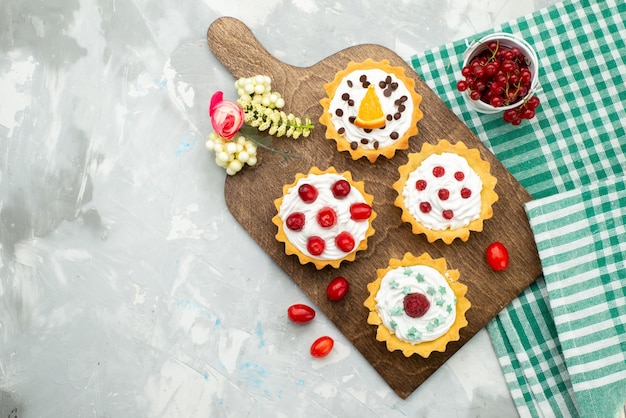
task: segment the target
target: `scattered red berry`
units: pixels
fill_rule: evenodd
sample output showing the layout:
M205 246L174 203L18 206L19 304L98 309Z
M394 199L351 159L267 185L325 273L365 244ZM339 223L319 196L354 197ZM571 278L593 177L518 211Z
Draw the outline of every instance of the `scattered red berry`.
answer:
M338 248L344 252L349 253L354 249L355 245L355 241L353 236L349 232L345 231L338 234L335 239L335 242Z
M365 203L353 203L350 207L350 216L352 220L357 221L361 221L369 219L371 215L372 211L372 207Z
M305 215L301 212L294 212L289 215L286 220L286 225L288 229L295 231L300 231L304 227L305 221Z
M317 221L319 225L323 228L329 228L336 224L337 218L336 212L332 208L328 207L323 207L325 208L320 209L317 215Z
M316 358L320 358L324 357L328 355L332 349L334 344L334 340L328 336L322 336L313 342L310 348L310 355Z
M493 270L497 271L501 271L505 270L508 266L509 262L509 256L507 248L500 242L496 241L489 245L486 250L486 258L488 263Z
M308 239L307 244L307 249L309 253L315 256L318 256L322 254L325 248L325 242L321 237L317 236L312 236Z
M409 316L413 318L418 318L423 316L428 310L430 306L430 302L424 294L420 293L411 293L406 295L403 302L405 313Z
M338 199L344 198L345 197L350 193L351 187L350 183L346 180L344 179L340 179L333 184L332 189L333 196Z
M316 313L314 309L304 304L293 304L288 309L288 318L293 322L300 324L310 322L315 317Z
M495 40L488 43L488 49L474 57L467 65L463 67L461 73L464 78L456 82L457 91L463 92L468 91L471 99L480 100L496 108L520 103L520 106L504 111L503 120L514 125L519 125L523 119L530 119L534 118L540 103L536 96L529 98L526 102L522 102L531 89L532 76L527 59L517 47L506 47Z
M318 192L315 186L305 183L300 186L298 190L298 193L301 199L306 203L311 203L315 201L318 195Z
M328 298L333 301L339 301L344 298L347 293L349 289L349 283L344 277L338 276L333 279L328 285L326 289L326 293Z

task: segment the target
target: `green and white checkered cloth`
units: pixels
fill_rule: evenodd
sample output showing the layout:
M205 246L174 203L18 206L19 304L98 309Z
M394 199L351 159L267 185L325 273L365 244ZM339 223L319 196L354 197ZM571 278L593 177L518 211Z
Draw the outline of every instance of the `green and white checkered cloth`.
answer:
M525 206L537 245L544 274L496 317L487 327L519 414L525 417L573 416L606 418L618 415L626 401L626 85L626 3L622 0L569 0L493 29L518 35L533 45L539 57L539 79L541 88L537 94L542 103L536 118L516 127L504 123L499 115L480 114L468 108L463 95L454 88L462 67L462 55L471 40L481 38L485 33L418 54L411 58L412 67L440 97L477 135L495 154L535 199Z

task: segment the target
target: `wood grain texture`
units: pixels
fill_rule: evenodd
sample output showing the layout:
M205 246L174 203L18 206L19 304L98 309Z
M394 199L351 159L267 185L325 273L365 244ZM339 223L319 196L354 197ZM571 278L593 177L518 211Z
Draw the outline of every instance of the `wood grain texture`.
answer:
M406 74L416 80L416 91L424 98L420 107L425 116L418 124L419 134L411 139L409 150L397 152L393 159L380 158L374 165L365 159L353 161L348 153L338 153L335 142L325 138L325 127L318 123L308 139L273 139L271 146L286 152L302 154L301 158L285 160L282 156L259 149L259 164L225 179L225 199L230 212L267 254L297 283L316 306L328 316L401 398L406 398L513 299L540 275L541 269L536 247L523 206L531 197L489 150L481 142L446 106L399 56L385 47L369 44L354 46L336 53L310 67L295 67L279 61L268 53L244 24L236 19L225 17L214 21L208 29L207 38L210 49L235 78L264 74L271 77L273 90L281 92L286 100L285 110L301 116L307 115L316 122L323 111L319 102L325 95L323 85L328 82L351 61L359 62L369 58L379 61L385 59L393 65L404 68ZM434 258L445 257L449 268L460 270L460 280L469 287L467 296L473 305L467 315L469 325L461 330L461 340L448 344L445 353L434 352L429 358L414 356L406 358L398 351L389 353L385 344L375 340L375 328L366 322L368 311L362 304L368 295L366 285L376 278L376 269L386 267L390 258L401 258L406 251L418 255L427 252ZM468 147L480 149L481 157L491 163L491 172L498 180L496 188L500 200L494 205L494 218L485 221L483 233L472 232L467 243L456 240L450 246L439 241L430 245L425 237L412 234L410 226L400 221L401 211L392 204L397 195L391 186L397 179L399 166L407 162L407 152L418 152L423 142L437 143L442 137L453 143L463 141ZM379 216L372 222L376 232L369 240L369 249L358 253L355 262L342 264L339 269L325 268L318 271L311 265L300 265L296 256L285 256L284 245L275 240L276 227L270 220L276 213L273 200L281 196L283 184L292 183L297 172L306 173L313 165L323 169L333 166L339 171L351 171L355 181L365 181L366 192L374 195L374 209ZM484 261L484 251L489 244L497 239L509 247L511 258L510 267L504 272L493 272ZM325 295L326 284L338 275L346 276L351 286L348 295L340 302L330 302Z

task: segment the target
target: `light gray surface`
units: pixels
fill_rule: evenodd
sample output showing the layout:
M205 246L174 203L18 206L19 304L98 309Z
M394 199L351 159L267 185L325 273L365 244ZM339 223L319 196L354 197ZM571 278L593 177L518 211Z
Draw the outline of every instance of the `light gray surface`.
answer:
M309 303L305 296L234 221L223 200L224 174L203 146L211 126L206 111L210 96L218 89L234 99L233 79L210 52L205 37L208 25L221 15L243 19L271 54L290 64L306 67L348 46L364 43L382 44L408 60L412 54L468 36L555 2L550 0L526 1L320 1L112 0L58 1L0 0L0 417L68 417L345 416L504 417L517 416L488 336L484 329L406 400L401 400L323 314L305 328L288 322L285 308L297 302ZM310 343L323 333L335 337L336 345L328 359L314 360L307 354Z

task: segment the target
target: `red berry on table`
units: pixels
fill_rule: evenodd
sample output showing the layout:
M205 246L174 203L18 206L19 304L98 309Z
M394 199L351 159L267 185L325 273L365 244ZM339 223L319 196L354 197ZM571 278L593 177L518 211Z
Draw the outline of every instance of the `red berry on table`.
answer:
M363 221L368 219L371 215L372 211L372 207L366 203L362 202L358 203L353 203L350 207L350 216L352 220L357 221Z
M351 187L350 183L346 180L344 179L340 179L333 184L332 189L333 196L338 199L344 198L345 197L350 193Z
M332 349L334 344L334 340L328 336L322 336L313 342L310 348L310 355L316 358L320 358L324 357L328 355Z
M503 271L508 267L509 263L509 256L507 248L500 242L497 241L492 243L487 247L486 252L486 259L491 268L496 271Z
M304 213L300 212L295 212L290 214L287 218L285 222L288 229L295 231L300 231L304 227L305 221L305 217Z
M323 228L329 228L336 224L337 218L336 212L332 208L328 207L323 207L325 208L320 209L317 215L317 221L319 225Z
M344 298L347 293L349 289L349 284L347 280L342 276L338 276L333 279L328 285L326 289L326 293L328 298L333 301L339 301Z
M467 90L468 86L467 82L464 80L459 80L456 85L458 91L462 92Z
M311 203L315 201L318 195L318 192L315 186L305 183L300 186L298 190L298 193L301 199L306 203Z
M315 256L319 256L320 255L324 252L325 246L325 242L322 237L316 236L311 236L307 241L307 251L311 254Z
M288 309L288 318L293 322L300 324L310 322L315 317L316 313L314 309L304 304L293 304Z
M355 241L353 236L349 232L345 231L338 234L335 239L335 242L338 248L344 252L349 253L354 249L355 245Z
M430 306L430 302L424 294L420 293L410 293L405 296L403 301L403 305L405 313L410 317L414 318L418 318L423 316L428 310Z

